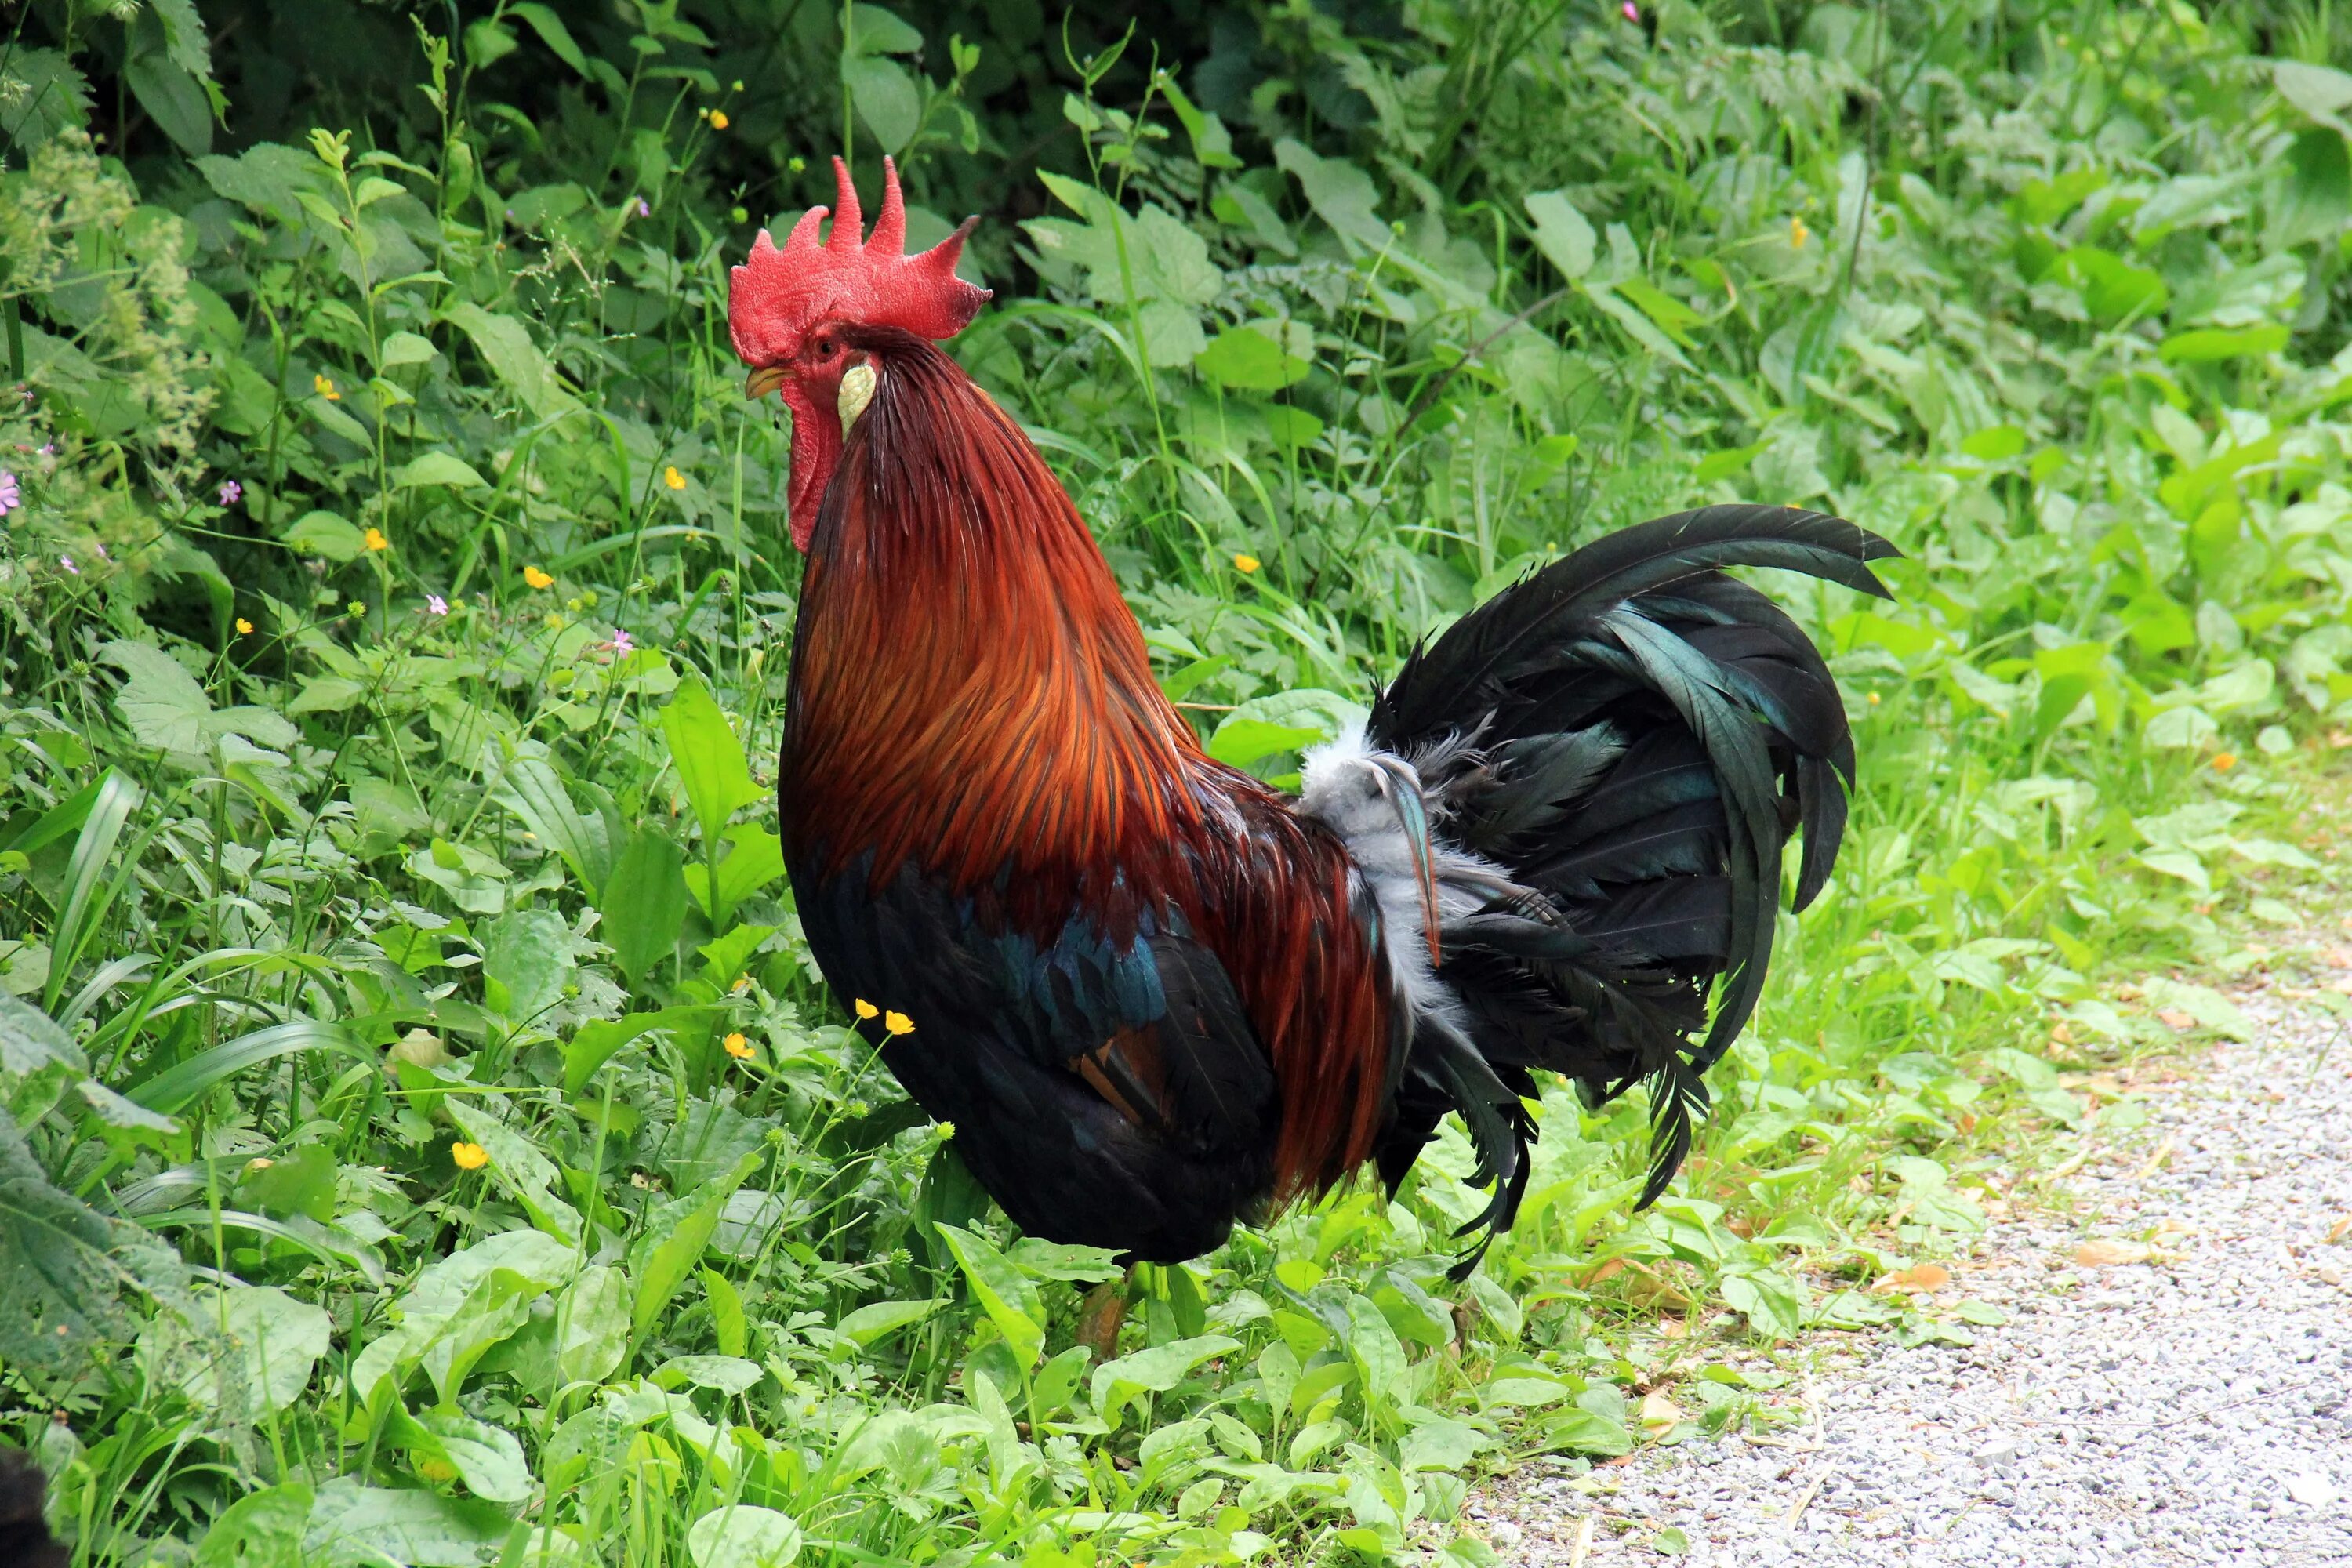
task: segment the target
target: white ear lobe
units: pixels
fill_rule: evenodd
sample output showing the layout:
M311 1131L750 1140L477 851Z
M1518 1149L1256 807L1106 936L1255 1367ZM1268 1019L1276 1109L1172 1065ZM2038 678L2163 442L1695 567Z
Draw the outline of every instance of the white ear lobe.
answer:
M871 363L862 363L847 368L843 374L837 392L837 408L842 430L845 437L870 403L877 382L877 373Z

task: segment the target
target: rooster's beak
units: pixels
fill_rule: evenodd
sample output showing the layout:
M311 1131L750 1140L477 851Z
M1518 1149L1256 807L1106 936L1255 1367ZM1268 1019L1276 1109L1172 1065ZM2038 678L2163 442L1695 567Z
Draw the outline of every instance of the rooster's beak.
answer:
M747 378L744 388L746 396L756 401L775 391L789 378L790 373L785 366L776 365L754 369Z

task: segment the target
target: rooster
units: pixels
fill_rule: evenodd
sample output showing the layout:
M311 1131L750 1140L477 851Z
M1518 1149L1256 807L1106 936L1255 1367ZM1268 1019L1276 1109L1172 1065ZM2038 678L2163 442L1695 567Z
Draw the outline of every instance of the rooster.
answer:
M1751 1016L1771 952L1786 841L1802 827L1797 908L1822 888L1843 833L1855 758L1840 694L1811 643L1775 605L1723 567L1786 567L1885 597L1869 563L1897 553L1880 537L1819 512L1754 505L1716 505L1623 530L1529 575L1412 653L1361 728L1308 753L1297 798L1211 758L1154 679L1140 629L1076 507L1018 425L940 349L991 297L954 271L972 219L931 250L909 256L895 168L869 239L848 172L836 159L837 210L810 209L780 247L764 230L730 279L730 328L754 399L774 390L791 410L790 529L807 563L791 654L779 804L788 874L813 953L845 1007L1005 1213L1026 1233L1165 1264L1202 1255L1246 1223L1375 1168L1393 1191L1449 1110L1462 1116L1491 1194L1463 1268L1513 1219L1528 1175L1537 1068L1566 1075L1594 1105L1645 1083L1654 1126L1643 1205L1663 1193L1709 1101L1702 1079Z

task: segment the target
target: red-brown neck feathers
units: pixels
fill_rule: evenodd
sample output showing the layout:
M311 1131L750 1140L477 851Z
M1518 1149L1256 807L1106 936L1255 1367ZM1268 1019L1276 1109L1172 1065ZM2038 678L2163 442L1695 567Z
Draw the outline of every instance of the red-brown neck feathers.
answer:
M822 843L834 871L870 850L877 877L912 858L970 890L1008 871L1120 868L1138 847L1162 844L1194 808L1185 793L1192 734L1156 686L1139 630L1068 497L1013 422L928 342L901 331L852 333L877 368L876 395L850 434L815 530L796 635L785 777L787 832L810 849Z

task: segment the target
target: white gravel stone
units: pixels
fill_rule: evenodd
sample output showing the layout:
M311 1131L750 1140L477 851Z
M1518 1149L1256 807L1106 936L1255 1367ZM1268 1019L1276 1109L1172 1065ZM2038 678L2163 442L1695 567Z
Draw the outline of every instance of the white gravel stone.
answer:
M2255 1040L2221 1047L2189 1078L2149 1094L2144 1141L2091 1163L2068 1181L2068 1213L2026 1213L1993 1226L1983 1255L1954 1261L1954 1294L2004 1303L2009 1323L1975 1329L1972 1347L1877 1345L1813 1387L1813 1423L1758 1440L1740 1435L1650 1450L1572 1483L1521 1472L1472 1500L1506 1563L1567 1568L1584 1520L1597 1515L1583 1563L1661 1563L1652 1542L1669 1525L1687 1536L1691 1568L1793 1563L1850 1568L2099 1568L2165 1563L2299 1568L2352 1564L2352 1235L2330 1245L2328 1230L2352 1216L2352 1040L2334 1018L2272 994L2241 998L2259 1026ZM2075 1248L2091 1239L2149 1244L2147 1262L2093 1268L2074 1262Z

